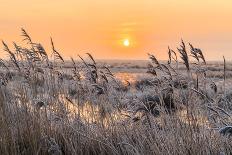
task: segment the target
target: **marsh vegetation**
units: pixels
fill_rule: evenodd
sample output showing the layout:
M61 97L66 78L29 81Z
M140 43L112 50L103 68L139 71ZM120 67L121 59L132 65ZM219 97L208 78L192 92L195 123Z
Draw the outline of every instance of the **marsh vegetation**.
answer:
M142 61L136 64L128 62L106 64L102 61L96 61L90 53L66 61L55 47L55 43L51 40L52 58L41 44L34 41L23 28L22 33L25 46L14 43L12 49L3 41L4 51L9 57L8 61L1 59L0 78L0 154L130 154L232 154L231 134L232 134L231 120L232 104L232 94L230 85L232 65L225 60L221 63L207 63L203 53L200 49L182 41L176 50L168 49L168 61L159 61L153 54L148 54L149 61Z

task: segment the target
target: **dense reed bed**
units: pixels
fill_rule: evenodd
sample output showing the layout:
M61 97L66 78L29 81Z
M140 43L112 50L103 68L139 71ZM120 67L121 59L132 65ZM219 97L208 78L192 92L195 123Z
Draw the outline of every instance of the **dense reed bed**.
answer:
M187 45L182 41L176 51L168 48L168 63L160 62L154 55L148 54L150 61L147 68L147 73L150 77L133 81L119 80L107 65L99 65L89 52L84 56L77 56L78 60L71 58L71 67L65 69L65 61L60 53L56 48L52 38L51 43L52 57L50 58L41 44L34 41L23 28L22 35L26 46L21 46L13 42L13 49L9 48L7 44L3 42L4 50L9 56L9 60L0 60L1 67L0 72L0 154L50 154L54 155L63 154L181 154L232 154L232 144L230 135L232 131L231 123L232 93L227 87L227 66L225 57L224 64L221 74L223 84L218 84L208 73L208 65L202 51L191 44ZM180 70L180 66L185 64L185 70Z

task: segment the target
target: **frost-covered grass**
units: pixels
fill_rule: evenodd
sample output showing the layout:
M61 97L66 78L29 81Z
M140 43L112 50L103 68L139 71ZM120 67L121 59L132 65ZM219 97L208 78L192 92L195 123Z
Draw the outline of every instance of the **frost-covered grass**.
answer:
M5 52L9 54L9 60L1 60L0 75L1 79L0 94L0 154L185 154L232 154L232 144L229 136L232 132L231 121L231 108L232 97L228 83L229 64L224 63L218 66L207 63L202 52L190 44L189 51L183 41L178 49L181 57L180 59L175 51L169 50L169 65L165 62L159 62L154 55L149 55L151 62L142 66L143 72L147 66L148 73L144 72L134 74L128 73L115 73L115 68L95 61L88 52L85 58L79 56L78 60L71 59L67 65L51 39L53 58L49 57L41 44L34 42L26 32L22 30L27 46L23 47L15 44L13 49L8 48L7 44L3 43ZM213 70L216 70L222 79L210 78ZM191 55L196 59L196 63L191 63L192 59L188 56ZM137 69L141 67L131 67Z

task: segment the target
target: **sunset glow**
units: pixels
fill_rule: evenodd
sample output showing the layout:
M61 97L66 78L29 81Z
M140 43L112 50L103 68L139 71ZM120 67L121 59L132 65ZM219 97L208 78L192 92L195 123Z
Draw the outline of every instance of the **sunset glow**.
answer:
M2 0L0 8L0 39L5 41L10 44L14 41L21 43L22 39L20 29L22 27L26 29L34 41L41 42L49 52L51 49L48 38L52 37L57 47L67 60L71 56L75 57L79 54L83 54L90 50L97 59L106 59L110 58L119 59L147 59L147 51L154 53L161 59L167 59L167 47L169 46L174 50L180 42L181 38L187 42L190 42L204 51L208 60L215 60L220 56L229 56L232 50L232 22L229 20L232 16L232 0L226 0L221 1L217 0L206 1L194 0L187 1L185 0L137 0L129 1L117 0L119 1L105 0L96 1L94 0L70 0L66 1L60 0L34 0L33 2L28 0L11 0L13 1ZM220 50L220 55L217 54ZM1 52L0 56L4 55Z
M123 45L127 47L131 44L130 43L128 39L126 39L123 41Z
M198 154L207 155L211 154L232 155L231 143L232 129L232 39L232 0L0 0L0 155L48 154L59 155L67 154L82 155L121 155L125 154L146 155L175 155Z

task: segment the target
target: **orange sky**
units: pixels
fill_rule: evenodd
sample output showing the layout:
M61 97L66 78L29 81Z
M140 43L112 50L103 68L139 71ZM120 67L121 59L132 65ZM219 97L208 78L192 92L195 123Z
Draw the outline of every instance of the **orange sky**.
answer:
M221 60L224 54L228 59L232 59L232 0L148 0L10 0L0 0L0 39L5 41L10 44L13 41L21 42L20 31L21 27L25 28L34 40L42 43L49 52L50 50L50 36L52 36L56 47L67 58L88 52L92 53L95 58L102 59L147 59L146 52L154 53L159 59L166 59L167 55L167 46L169 45L175 50L181 38L192 43L203 50L208 60ZM130 39L130 47L123 46L122 39Z

